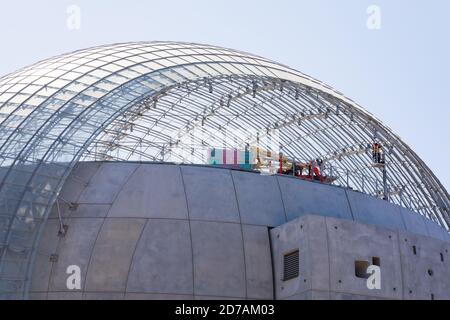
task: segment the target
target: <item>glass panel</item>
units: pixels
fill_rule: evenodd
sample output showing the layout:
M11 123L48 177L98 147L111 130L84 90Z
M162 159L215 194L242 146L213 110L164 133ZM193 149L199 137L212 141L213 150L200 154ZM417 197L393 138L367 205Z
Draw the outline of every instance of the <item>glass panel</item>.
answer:
M62 75L60 79L68 80L70 81L74 80L79 77L83 75L79 73L74 71L69 71L71 72L68 72L63 75Z
M135 63L141 63L147 61L146 59L140 56L132 56L127 59Z
M24 88L26 87L26 84L16 84L14 85L8 89L8 92L15 92L13 93L19 92Z
M8 92L0 94L0 103L4 103L10 99L10 98L14 96L14 93L9 93ZM4 107L5 106L1 105L0 106L0 110L2 110L2 112L5 112L1 109Z
M103 66L101 69L109 72L112 73L116 72L122 69L124 69L120 66L115 64L110 64Z
M118 58L110 55L105 55L107 56L103 56L100 60L106 62L113 62L118 60Z
M92 76L94 76L100 79L102 79L106 77L111 74L110 72L100 69L95 69L97 70L93 70L90 74Z
M92 66L84 65L82 66L77 67L74 71L79 72L81 74L85 74L93 70L93 67Z
M135 64L135 62L125 59L121 59L123 60L120 60L114 63L118 65L119 65L123 67L128 67Z
M131 67L131 70L133 70L138 73L142 75L142 74L146 74L152 71L151 69L147 68L144 66L140 65L136 65L136 66Z
M133 71L129 69L128 69L121 71L117 74L123 76L129 79L131 79L136 78L140 76L140 74Z
M18 93L19 94L15 94L10 100L10 102L19 104L26 100L26 99L30 96L26 94L22 94Z

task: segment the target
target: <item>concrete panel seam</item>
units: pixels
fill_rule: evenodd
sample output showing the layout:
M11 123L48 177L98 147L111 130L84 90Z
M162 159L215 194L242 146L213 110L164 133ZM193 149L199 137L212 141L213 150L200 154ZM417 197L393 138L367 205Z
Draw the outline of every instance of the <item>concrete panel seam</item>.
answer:
M82 291L84 292L86 288L87 282L87 278L89 273L89 269L91 264L93 253L95 249L99 236L104 226L106 220L112 207L112 204L108 209L107 213L106 213L100 226L94 242L93 245L92 249L90 253L89 258L87 265L86 272L86 278L84 282ZM118 196L130 178L140 166L139 164L135 169L127 178L122 185L121 188L116 194L112 202L111 203L115 202Z
M122 184L120 188L115 195L110 204L111 204L107 211L105 215L105 218L108 218L113 205L117 200L118 197L122 192L124 188L127 184L131 178L135 173L142 165L142 164L139 165L134 168L134 169L125 180Z
M403 214L400 206L399 205L398 209L400 217L404 227L404 231L408 231L407 226L407 222L406 224L405 218Z
M184 195L185 195L185 200L188 219L189 234L191 250L192 271L192 293L194 297L195 295L195 272L194 268L195 266L194 261L193 242L192 235L191 222L189 205L186 190L184 178L182 170L180 165L178 165L179 170L180 172Z
M406 284L404 279L403 270L403 265L401 247L401 243L400 238L401 240L400 232L401 231L397 230L397 240L398 250L400 265L400 274L402 286L402 299L405 299L405 292ZM407 230L406 232L408 232Z
M329 219L325 218L325 223L326 241L327 246L328 264L328 268L329 274L328 272L329 284L329 291L330 291L332 287L331 281L331 260L332 262L330 255L330 240L328 228L328 220ZM351 212L351 209L350 210ZM352 215L353 217L353 214Z
M312 276L312 259L311 246L310 241L309 232L307 232L306 239L307 243L308 263L309 264L308 269L311 270L310 279L306 279L311 283L311 288L313 287ZM301 254L301 251L299 247L299 254ZM308 228L309 230L309 223L307 223ZM300 274L299 276L301 277L302 275ZM302 261L301 259L300 257L300 261ZM303 278L305 279L304 275ZM307 219L306 222L308 222Z
M51 262L49 277L47 285L47 296L50 289L50 283L53 277L54 263L56 262ZM56 252L59 253L60 251L61 237L58 237L58 242L56 248ZM49 223L46 223L46 227L48 224Z
M287 222L288 221L286 209L284 202L283 195L281 189L281 187L279 181L279 177L277 174L275 177L277 182L279 193L280 191L280 196L283 208L285 218L285 222Z
M129 278L130 272L132 268L133 263L136 252L136 250L140 242L148 223L149 223L149 219L146 219L144 225L138 238L135 245L133 250L133 254L131 255L131 259L127 274L125 284L125 292L127 292Z
M107 217L107 218L111 220L118 219L140 219L157 220L178 221L182 221L205 222L218 222L226 224L240 224L239 222L227 221L216 220L204 219L199 219L177 218L155 217L148 217L136 216L132 216L122 217L119 216L115 217ZM101 219L106 217L83 217L85 216L81 217L70 217L66 218L66 222L67 220L76 219ZM248 226L263 227L267 227L267 225L265 224L243 223L241 225ZM48 220L56 220L59 218L52 218Z
M347 294L355 296L360 296L373 298L377 300L380 300L380 298L390 300L401 300L397 298L393 298L389 296L377 296L369 294L362 294L352 293L341 291L331 291L331 290L328 292L333 293L338 293Z
M95 172L89 177L86 185L84 185L84 187L82 191L79 194L76 200L76 204L77 202L78 204L81 197L82 196L84 191L89 184L90 186L90 184L92 180L96 175L99 170L102 166L103 165L102 163L96 167Z
M344 188L344 192L346 197L350 212L353 221L357 221L355 220L355 216L353 212L353 207L352 209L351 203L348 196L348 190Z
M275 265L273 251L272 239L270 229L271 231L271 227L267 227L269 243L270 257L271 261L272 275L272 299L275 300L276 300L276 284Z
M248 297L247 282L248 284L247 275L246 254L244 241L245 241L244 235L243 231L242 220L239 203L237 195L236 188L233 175L231 170L229 170L229 172L231 179L232 183L238 211L239 216L240 226L242 241L243 258L244 268L245 289L245 297L246 299Z

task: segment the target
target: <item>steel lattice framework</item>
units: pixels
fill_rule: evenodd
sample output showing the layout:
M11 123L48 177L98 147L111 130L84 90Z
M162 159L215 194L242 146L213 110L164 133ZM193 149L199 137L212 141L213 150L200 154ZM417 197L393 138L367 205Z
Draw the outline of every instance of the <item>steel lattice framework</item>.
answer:
M78 51L46 60L8 75L0 79L0 297L5 298L26 298L36 248L48 215L68 174L79 159L112 160L169 161L191 163L205 163L204 150L209 147L242 148L249 144L266 143L276 136L280 152L300 161L322 158L338 178L334 183L379 197L383 193L382 172L371 166L371 145L375 138L387 147L387 185L389 201L409 208L449 229L449 194L428 167L399 137L356 103L323 83L288 67L261 57L234 50L200 44L165 42L140 42L110 45Z

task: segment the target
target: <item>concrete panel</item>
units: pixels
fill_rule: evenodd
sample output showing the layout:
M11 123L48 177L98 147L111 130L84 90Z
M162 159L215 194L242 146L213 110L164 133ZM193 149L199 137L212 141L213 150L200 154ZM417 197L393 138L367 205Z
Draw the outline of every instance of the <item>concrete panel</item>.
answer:
M262 176L258 174L238 171L231 171L235 185L239 208L241 215L241 220L243 224L254 224L268 226L277 226L287 221L286 220L284 209L279 187L275 176Z
M69 175L60 193L60 197L69 202L77 202L80 196L84 189L88 186L90 179L94 176L96 172L100 167L102 163L88 163L84 162L82 163L78 163L73 169Z
M328 237L328 241L330 265L330 291L339 292L344 292L359 295L393 299L401 299L402 295L402 279L398 239L397 232L382 228L349 221L340 220L332 218L326 218ZM357 277L355 270L355 261L367 261L369 265L373 264L373 257L378 257L380 262L381 274L381 289L368 289L366 279Z
M48 292L47 299L50 300L82 300L82 292Z
M66 283L68 275L66 272L68 266L73 265L79 266L81 271L81 287L84 287L89 260L97 237L101 226L103 222L103 219L91 218L76 218L74 219L66 219L65 222L69 227L65 236L61 238L57 253L58 255L58 260L54 263L50 280L50 291L67 291L68 289Z
M354 220L362 223L380 226L392 229L406 230L400 209L401 207L390 203L362 193L346 190L354 218Z
M326 291L310 290L305 292L288 297L282 300L330 300L330 292Z
M196 167L188 166L181 166L188 202L189 214L191 219L231 222L239 222L240 220L235 191L231 175L229 170L213 168Z
M168 294L148 293L126 293L125 296L125 300L192 300L195 298L191 295Z
M60 201L59 206L62 219L63 218L101 218L106 217L111 205L107 204L78 204L74 207ZM51 213L50 217L54 218L58 218L57 207L58 206L54 205Z
M428 237L416 235L409 233L399 232L400 250L402 265L402 270L404 287L403 294L405 299L419 299L423 300L440 299L450 299L450 253L449 255L450 244L439 240Z
M88 186L83 191L78 201L80 203L86 203L107 204L112 203L116 196L123 186L131 174L135 171L138 166L137 164L129 163L103 163L91 179Z
M311 299L314 300L330 300L330 292L328 291L324 291L312 290L311 293Z
M329 266L328 257L327 234L325 217L311 215L307 215L289 222L277 228L271 230L272 249L275 273L276 295L276 299L285 299L312 290L325 291L329 291ZM283 266L284 255L295 250L299 250L299 277L284 281Z
M436 223L431 220L427 218L424 219L429 236L440 240L447 241L447 237L446 232L443 228Z
M95 245L88 270L85 289L86 291L101 292L105 291L112 292L121 292L125 291L128 274L134 250L145 224L145 219L133 219L107 218L105 221Z
M369 296L359 295L346 293L340 292L330 292L330 299L333 300L378 300L383 299L379 297Z
M271 299L273 294L272 262L267 226L281 225L271 230L276 296L285 299L432 299L450 299L450 242L449 234L437 224L405 209L363 194L348 191L349 200L344 189L282 176L268 176L216 168L149 164L85 163L77 165L78 175L69 179L63 189L68 199L78 204L73 211L61 201L64 223L70 226L65 237L57 237L59 223L54 210L42 236L33 272L30 299L46 299L58 299ZM368 290L364 280L355 276L355 260L370 260L375 256L381 259L382 291ZM300 277L283 282L282 255L297 247L300 252ZM68 291L66 267L73 264L80 265L82 273L82 285L87 291ZM286 204L290 222L285 222L284 213L275 209ZM349 201L354 209L355 222L350 221ZM191 222L189 227L186 195L188 199ZM50 254L56 254L57 262L49 262ZM155 179L162 185L153 189ZM87 203L79 203L80 193ZM323 217L341 216L341 220ZM281 198L278 183L283 193ZM411 247L416 246L416 255Z
M280 298L280 300L312 300L311 290L307 291L305 291L301 293L296 294L286 297Z
M301 180L297 178L277 176L279 183L288 221L304 215L310 214L335 217L352 220L352 216L345 193L344 189L328 185Z
M58 234L59 228L59 220L49 219L46 224L45 229L42 235L40 243L37 251L32 277L31 287L30 291L47 291L48 289L51 269L52 267L52 263L50 259L51 254L57 253L57 247L59 240Z
M425 224L424 217L412 211L405 208L400 208L406 228L406 230L413 233L427 236L428 232Z
M305 231L307 233L308 247L308 255L307 257L310 262L308 267L310 271L310 277L305 279L311 283L312 293L313 299L319 299L321 292L330 290L330 271L329 267L330 263L328 253L330 249L328 243L326 219L325 217L308 216L305 219L304 233Z
M135 217L158 218L176 218L185 219L188 217L187 210L186 199L179 166L171 165L141 165L134 173L123 188L114 203L109 214L110 217Z
M237 224L211 222L191 221L191 227L193 246L194 278L194 295L207 295L229 297L239 297L244 298L246 294L245 267L241 226Z
M193 294L193 278L192 255L190 236L189 221L171 220L150 219L147 223L136 249L128 278L127 291L134 292L152 292L176 294Z
M276 299L285 299L305 292L311 290L311 282L307 281L306 279L310 278L311 271L309 267L310 264L307 257L309 252L308 247L308 240L307 233L303 232L305 216L289 222L279 227L270 230L270 234L272 245L272 253L274 270L275 290L275 295ZM299 250L299 276L296 278L284 280L283 268L283 259L284 255L295 250Z
M106 217L111 206L106 204L79 204L75 209L71 210L69 210L69 217L74 218L102 218Z
M29 295L28 299L31 300L47 300L47 292L30 292Z
M242 225L243 233L245 257L247 288L247 298L264 299L273 299L273 288L272 265L270 247L269 233L267 227L251 226Z
M124 300L124 293L110 292L87 292L83 294L83 300Z

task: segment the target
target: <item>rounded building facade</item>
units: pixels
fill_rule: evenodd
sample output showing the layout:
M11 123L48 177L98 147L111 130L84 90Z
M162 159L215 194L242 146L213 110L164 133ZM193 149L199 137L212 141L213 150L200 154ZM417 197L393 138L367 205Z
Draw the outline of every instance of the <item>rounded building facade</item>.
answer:
M68 202L54 206L41 241L32 279L31 299L378 299L438 299L450 299L450 236L437 224L409 210L352 190L282 175L267 176L252 172L204 166L146 163L100 162L78 163L59 195ZM365 278L355 276L355 261L371 261L377 257L381 270L381 287L378 291L367 288ZM299 252L298 276L284 281L283 255L294 250ZM70 273L67 268L74 265L80 268L80 286L77 290L67 286ZM61 235L61 220L66 231Z
M374 294L342 287L313 287L323 279L311 273L311 283L304 277L302 286L294 284L298 276L279 286L278 280L277 250L285 250L286 240L301 241L301 232L282 238L303 223L314 225L330 236L328 225L335 219L360 224L365 233L380 228L405 232L447 241L449 225L449 196L444 187L420 158L393 132L355 102L323 83L277 62L240 51L200 44L172 42L134 42L97 47L57 56L0 78L0 297L6 299L67 296L80 298L176 295L194 298L209 297L256 298L318 298L324 291L327 298L343 298L332 294L347 293L356 296L392 297L386 292ZM445 288L404 289L409 283L403 279L402 288L396 286L394 298L406 298L404 292L426 292L426 297L444 297ZM69 263L80 268L82 288L70 291L63 282ZM315 257L307 251L308 263L332 263L332 255ZM441 266L446 265L446 249L443 243L438 255ZM380 263L383 258L375 255L358 261ZM324 243L318 244L317 252L325 252ZM397 275L403 266L396 264Z

